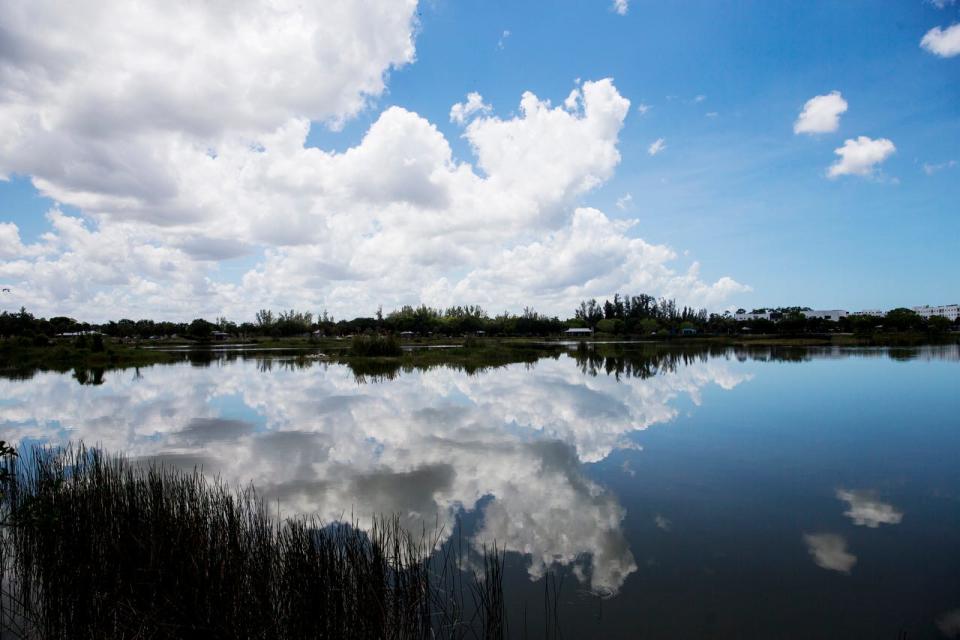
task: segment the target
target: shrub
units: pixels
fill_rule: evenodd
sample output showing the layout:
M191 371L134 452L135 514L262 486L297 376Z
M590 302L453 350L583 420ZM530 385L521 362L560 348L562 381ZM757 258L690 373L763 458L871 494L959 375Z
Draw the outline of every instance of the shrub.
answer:
M597 332L613 334L622 332L623 322L618 319L604 319L597 322L596 327Z
M402 349L399 340L393 335L386 336L357 336L353 338L349 352L351 356L368 357L392 357L402 355Z

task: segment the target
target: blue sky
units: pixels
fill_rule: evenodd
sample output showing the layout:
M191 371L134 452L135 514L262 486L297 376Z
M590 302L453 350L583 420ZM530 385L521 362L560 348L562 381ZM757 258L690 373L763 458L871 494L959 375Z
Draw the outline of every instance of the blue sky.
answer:
M933 26L946 28L960 20L960 3L939 7L923 0L894 2L684 3L631 2L624 16L602 1L537 3L432 0L416 7L415 58L387 72L384 89L334 131L315 118L305 144L340 153L361 144L369 128L394 104L432 123L449 143L456 161L478 163L461 126L449 120L450 107L475 90L501 119L514 117L525 90L558 106L578 82L612 78L617 91L631 103L618 135L619 164L600 186L577 194L570 206L595 207L611 219L635 220L627 235L677 250L672 268L681 273L695 260L707 284L726 275L751 288L711 302L714 307L803 304L823 308L876 308L960 302L960 56L934 55L919 44ZM9 162L10 181L0 184L0 222L15 222L24 246L51 228L44 214L54 203L30 183L36 175ZM860 136L890 139L897 150L867 175L825 176L845 140ZM848 105L835 132L795 135L793 124L808 99L838 90ZM274 248L254 241L246 253L221 260L212 270L223 283L236 284ZM85 217L92 229L108 220L75 196L62 199L64 215ZM452 281L477 265L451 265L443 275ZM650 156L647 148L662 137L664 151Z
M940 164L960 157L960 59L944 60L919 49L919 40L931 26L955 22L960 5L941 10L926 2L866 2L742 3L735 9L721 2L691 2L682 11L670 3L632 3L625 17L587 2L556 2L548 12L528 2L462 2L424 6L417 63L393 75L386 102L410 106L442 124L448 103L474 89L498 109L510 109L524 89L558 101L568 93L572 79L613 76L622 95L654 107L643 116L633 109L621 134L622 164L610 183L584 200L617 216L616 200L629 192L634 198L626 214L640 218L643 237L691 252L709 275L731 274L756 290L743 296L744 304L807 304L819 307L883 307L960 301L960 167L926 176L922 163ZM855 179L827 181L823 174L844 138L862 134L891 138L898 152L884 164L884 174L900 183ZM807 98L839 89L850 104L838 132L810 138L793 135L792 124ZM665 137L669 149L652 158L646 154L650 142ZM504 29L511 31L501 51L496 45ZM450 140L458 132L448 125Z

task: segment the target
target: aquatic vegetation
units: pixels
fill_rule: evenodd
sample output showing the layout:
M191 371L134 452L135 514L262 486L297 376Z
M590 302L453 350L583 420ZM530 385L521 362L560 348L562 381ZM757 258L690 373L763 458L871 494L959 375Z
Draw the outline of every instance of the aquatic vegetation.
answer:
M400 343L396 336L391 335L383 336L376 335L372 336L361 335L353 338L350 346L349 353L350 356L366 357L393 357L401 355L402 351Z
M349 638L503 637L502 555L496 549L484 555L481 572L465 574L460 570L462 558L455 548L435 552L439 536L405 531L396 517L379 517L368 532L346 523L324 523L310 518L278 519L251 487L233 491L197 471L187 472L107 455L81 445L65 449L37 448L19 458L11 453L4 457L0 503L0 636L36 638L178 638L202 636L212 638Z

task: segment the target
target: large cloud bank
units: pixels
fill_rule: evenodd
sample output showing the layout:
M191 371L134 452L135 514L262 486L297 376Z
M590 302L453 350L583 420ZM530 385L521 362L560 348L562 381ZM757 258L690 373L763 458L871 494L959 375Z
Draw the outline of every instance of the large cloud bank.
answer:
M411 0L335 0L309 6L297 3L73 2L11 0L0 5L0 176L28 176L43 194L62 204L48 212L49 231L36 242L24 242L15 224L0 226L0 282L12 288L17 302L42 313L69 313L97 320L116 313L177 318L224 313L246 319L260 306L324 307L344 315L407 303L481 303L516 309L530 303L547 312L568 313L578 296L606 296L619 289L671 294L690 304L715 304L746 287L727 277L713 283L701 281L697 266L677 272L669 264L677 257L669 247L650 245L630 234L629 225L580 206L580 198L609 179L619 163L618 138L630 105L609 78L578 84L560 106L525 92L515 115L504 119L476 93L450 111L474 155L473 163L455 158L445 134L420 115L398 106L385 108L356 145L338 153L307 145L311 127L337 127L381 98L391 71L415 62L416 2ZM241 263L243 275L229 277L224 266Z

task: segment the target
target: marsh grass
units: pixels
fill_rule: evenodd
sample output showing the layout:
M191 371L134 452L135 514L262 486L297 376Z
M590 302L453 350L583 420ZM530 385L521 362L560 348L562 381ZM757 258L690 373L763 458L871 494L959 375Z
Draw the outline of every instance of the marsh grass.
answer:
M3 461L0 540L0 637L53 638L498 638L506 635L502 588L502 554L496 549L483 553L481 572L464 572L463 545L437 545L441 535L407 533L396 517L377 518L368 532L346 523L327 524L311 518L276 519L252 488L235 491L196 472L186 472L152 464L138 464L79 446L65 449L36 448L20 458L9 456Z

